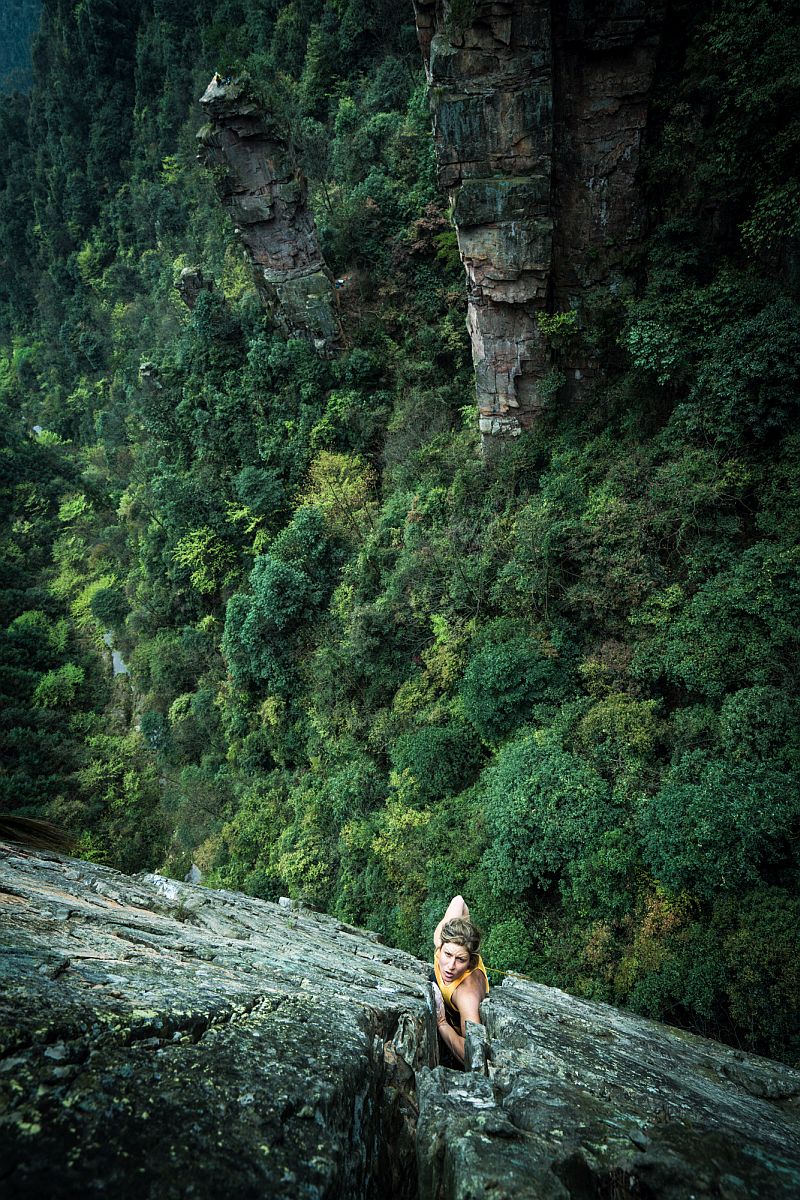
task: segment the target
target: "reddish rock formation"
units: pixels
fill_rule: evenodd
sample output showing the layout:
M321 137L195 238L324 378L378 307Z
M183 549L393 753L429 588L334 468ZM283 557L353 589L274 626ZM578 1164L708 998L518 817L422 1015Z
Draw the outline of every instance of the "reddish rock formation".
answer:
M532 0L415 0L417 28L429 80L440 184L450 193L461 254L467 272L468 314L482 434L514 435L532 424L558 388L582 389L597 373L597 363L580 338L554 337L553 326L538 316L576 311L578 328L588 322L599 292L613 297L621 255L639 235L641 225L636 172L664 5L643 0L608 0L591 5L580 0L564 6Z
M242 81L224 81L215 75L200 101L211 121L199 131L200 161L214 170L222 201L231 216L252 263L256 285L262 299L286 334L311 340L322 354L332 353L338 340L338 323L334 311L332 278L320 250L314 219L307 202L307 188L277 121L258 104Z

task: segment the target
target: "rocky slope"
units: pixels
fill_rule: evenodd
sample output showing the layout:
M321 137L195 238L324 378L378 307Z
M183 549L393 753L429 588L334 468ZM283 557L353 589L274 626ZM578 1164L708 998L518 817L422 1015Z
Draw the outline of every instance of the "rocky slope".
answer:
M513 436L531 425L559 391L579 392L596 378L599 360L592 346L597 307L612 301L620 282L622 257L640 235L642 218L636 177L664 6L645 2L555 5L535 0L415 0L417 28L429 82L440 185L448 191L467 278L468 316L482 434ZM575 313L563 324L541 319L554 314Z
M509 980L484 1003L485 1027L470 1027L467 1073L436 1067L435 1027L427 965L327 916L286 903L274 904L147 875L133 879L95 865L5 846L0 865L0 917L3 933L0 1069L0 1176L5 1196L236 1197L553 1197L791 1197L800 1188L800 1072L521 980Z
M387 1148L403 1149L406 1124L413 1112L403 1090L415 1067L433 1062L435 1027L425 965L327 917L149 876L132 879L101 867L23 852L6 855L0 880L4 932L0 1143L5 1195L38 1197L98 1194L121 1196L355 1196L372 1193L377 1175L391 1179L395 1161L383 1161ZM414 1190L406 1168L393 1187L399 1197Z

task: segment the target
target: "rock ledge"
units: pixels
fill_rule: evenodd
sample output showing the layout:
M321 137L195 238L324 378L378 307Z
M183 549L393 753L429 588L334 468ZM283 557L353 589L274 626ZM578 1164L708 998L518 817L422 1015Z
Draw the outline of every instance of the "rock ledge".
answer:
M790 1200L800 1194L800 1071L511 976L483 1004L484 1025L468 1029L468 1070L462 1074L439 1067L428 964L381 944L375 935L289 902L275 904L148 875L132 878L93 864L0 845L0 1017L0 1172L6 1197L114 1195L116 1200L239 1197L378 1198L437 1200L615 1197L675 1200Z

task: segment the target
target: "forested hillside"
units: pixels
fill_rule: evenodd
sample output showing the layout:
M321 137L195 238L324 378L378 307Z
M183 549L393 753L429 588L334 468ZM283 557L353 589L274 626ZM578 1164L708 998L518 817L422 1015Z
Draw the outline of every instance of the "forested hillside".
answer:
M31 82L31 41L38 27L41 5L40 0L6 0L0 7L0 94L7 94L17 91L27 91Z
M800 627L800 426L800 65L797 0L674 0L651 99L651 133L644 160L649 234L598 328L575 333L568 313L552 313L551 340L583 335L610 349L605 377L588 399L554 398L535 428L490 457L480 455L461 266L445 198L437 190L425 83L410 0L45 0L30 94L10 97L0 109L0 417L2 421L2 807L66 825L86 856L127 869L157 868L182 877L194 860L210 882L272 900L284 892L381 932L389 942L426 955L432 926L452 893L463 892L486 932L486 963L795 1061L800 1051L798 631ZM326 262L337 277L343 350L329 359L279 332L259 301L237 237L196 154L200 97L213 74L248 78L306 176ZM174 286L188 265L213 282L189 309ZM102 636L109 630L130 669L131 690L111 677Z

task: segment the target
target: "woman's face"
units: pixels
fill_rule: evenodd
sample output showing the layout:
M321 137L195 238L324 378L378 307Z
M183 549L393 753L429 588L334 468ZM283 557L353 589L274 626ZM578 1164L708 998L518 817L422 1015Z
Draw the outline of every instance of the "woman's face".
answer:
M444 942L441 947L439 965L444 983L450 983L460 975L468 968L470 956L468 950L460 944L452 942Z

